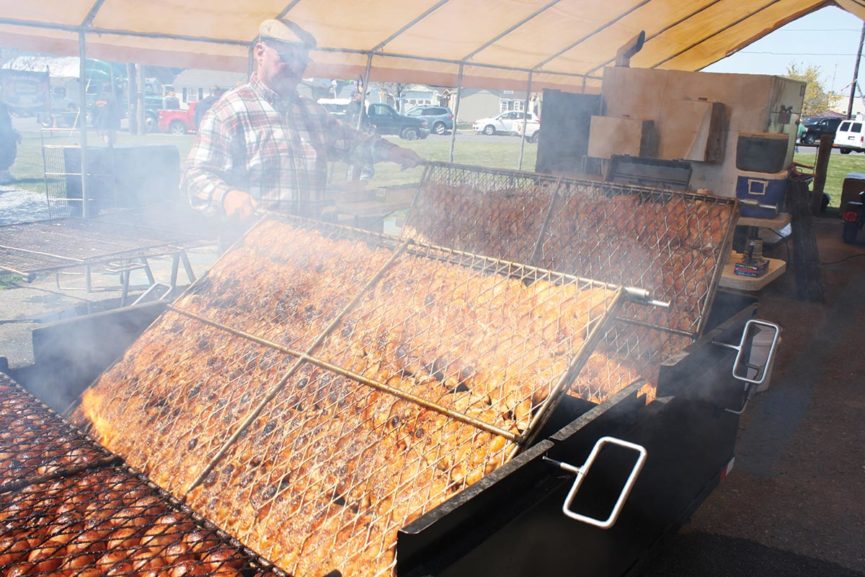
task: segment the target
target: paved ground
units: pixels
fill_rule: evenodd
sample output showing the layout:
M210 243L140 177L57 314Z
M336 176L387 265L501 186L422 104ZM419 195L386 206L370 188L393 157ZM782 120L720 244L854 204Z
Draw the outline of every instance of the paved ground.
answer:
M840 241L841 227L838 217L818 219L821 261L838 263L821 266L826 293L826 303L807 303L796 300L792 273L785 275L764 290L758 316L780 323L785 330L770 389L756 396L743 419L737 447L736 467L731 477L720 486L695 514L692 520L661 552L645 573L646 577L717 576L851 577L865 574L865 394L865 246L847 246ZM784 256L783 245L774 250Z

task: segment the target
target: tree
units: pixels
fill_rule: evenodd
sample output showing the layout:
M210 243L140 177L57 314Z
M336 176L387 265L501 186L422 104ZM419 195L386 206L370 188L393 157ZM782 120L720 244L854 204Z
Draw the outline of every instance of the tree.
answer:
M801 69L795 64L789 64L785 76L791 79L807 82L803 106L802 116L810 116L828 112L831 108L833 102L840 96L825 88L820 77L820 67L816 65L808 65Z

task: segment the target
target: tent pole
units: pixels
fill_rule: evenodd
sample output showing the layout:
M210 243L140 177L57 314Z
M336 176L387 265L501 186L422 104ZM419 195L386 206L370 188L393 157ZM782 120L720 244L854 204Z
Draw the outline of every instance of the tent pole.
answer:
M449 162L454 163L454 157L455 143L456 137L462 89L464 70L464 63L460 63L458 76L456 100L454 107L454 123L452 131L449 155Z
M368 56L368 57L366 66L362 80L363 86L360 103L360 111L358 116L356 129L361 130L363 125L363 120L366 114L365 105L368 92L369 81L370 77L373 57L372 51Z
M529 112L533 79L533 73L529 71L526 98L524 102L524 117L522 122L523 126L521 137L521 142L518 167L518 170L522 170L524 156L526 137L526 130Z
M87 77L86 54L86 44L85 33L82 29L79 33L78 45L79 43L79 112L78 117L80 137L80 149L81 193L82 205L81 214L84 219L89 217L89 207L87 187L87 109Z

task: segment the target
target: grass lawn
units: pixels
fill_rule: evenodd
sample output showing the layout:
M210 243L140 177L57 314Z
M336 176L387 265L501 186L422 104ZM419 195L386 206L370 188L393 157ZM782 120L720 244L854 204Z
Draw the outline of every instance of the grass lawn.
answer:
M520 138L505 136L461 139L458 134L454 162L491 167L517 169L519 160ZM12 172L21 188L44 193L44 178L42 144L59 145L77 143L77 133L69 135L54 135L46 138L37 130L22 130L22 140ZM194 139L192 135L149 134L139 136L120 132L117 141L117 146L172 144L177 146L182 161L187 157ZM402 141L395 137L386 137L392 141L414 150L425 159L433 161L449 161L450 136L441 137L432 136L426 139L415 141ZM394 164L384 163L377 166L372 184L378 186L391 186L419 181L423 169L402 171ZM528 170L533 170L536 156L537 144L526 143L523 167ZM103 146L96 133L88 133L89 146ZM345 174L344 169L338 167L331 172L337 182ZM49 156L49 166L53 157Z
M839 207L843 181L847 174L851 172L865 173L865 155L857 153L845 155L833 153L830 159L825 187L825 191L830 197L830 206ZM795 156L793 161L812 166L816 163L816 148L800 147L800 151Z
M463 137L458 134L454 162L497 168L517 169L521 142L517 137ZM45 139L38 130L21 130L23 138L15 165L11 168L21 188L44 193L44 180L42 143L65 144L76 142L77 134L70 136L55 136ZM831 196L830 206L839 206L843 178L850 172L865 172L865 155L852 153L848 155L833 154L830 161L825 191ZM185 159L195 137L188 135L150 134L138 136L121 132L118 136L118 145L171 144L177 146L181 159ZM415 151L425 159L435 161L449 161L450 136L432 136L424 140L408 142L392 137L387 138ZM422 169L402 171L390 162L376 166L376 175L370 183L375 186L391 186L416 182L420 179ZM533 170L538 145L526 143L523 164L524 170ZM814 165L816 149L802 147L795 157L795 161L808 165ZM331 171L333 181L340 181L346 172L340 166ZM94 131L88 135L91 146L102 146Z

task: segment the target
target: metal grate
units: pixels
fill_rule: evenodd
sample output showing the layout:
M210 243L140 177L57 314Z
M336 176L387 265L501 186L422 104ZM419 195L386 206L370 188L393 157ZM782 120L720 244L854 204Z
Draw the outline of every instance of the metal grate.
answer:
M216 530L197 521L193 516L165 500L157 489L148 485L132 473L115 466L29 485L19 490L0 494L0 572L4 575L55 575L88 577L102 575L194 575L228 577L281 575L268 568L251 553Z
M702 195L586 181L562 180L547 227L541 236L537 256L539 266L597 278L613 283L638 286L650 290L656 298L670 302L669 309L627 309L623 315L658 327L680 331L695 336L701 333L715 291L734 224L735 200Z
M245 437L233 447L206 481L189 495L188 503L207 517L220 520L224 528L295 575L323 575L335 569L346 575L388 575L393 567L397 530L504 463L514 445L502 438L308 364L302 368L260 416Z
M229 437L265 396L268 384L276 383L293 360L281 352L219 330L174 312L167 312L137 340L124 356L99 379L97 386L89 388L84 395L90 421L83 420L80 414L72 417L76 422L86 427L97 440L175 495L181 495Z
M456 169L450 165L431 164L426 170L420 193L416 195L403 230L403 236L419 241L516 262L528 263L558 182L545 176L532 173L497 170Z
M397 529L502 464L518 449L528 444L588 357L626 293L619 287L476 255L414 243L398 244L393 238L294 219L262 221L133 346L126 356L85 393L78 413L102 442L246 543L297 575L322 575L336 568L346 574L383 574L392 571ZM219 359L238 361L234 383Z
M570 395L599 404L638 379L644 379L648 385L645 392L649 398L654 398L654 388L657 384L661 363L672 354L681 351L694 341L690 337L658 330L652 327L638 326L624 320L617 320L611 324L571 388Z
M396 388L463 414L467 411L483 413L482 422L519 436L527 432L538 413L595 329L613 306L616 291L602 284L485 257L426 246L412 247L387 270L377 284L325 340L318 355L325 360L381 382L393 381Z
M107 262L114 259L126 259L168 255L182 251L182 246L194 244L188 236L181 234L170 235L163 231L156 231L143 227L130 227L123 223L114 223L104 219L84 220L70 218L66 219L0 226L0 269L27 276L43 272Z
M242 331L254 332L258 337L270 340L282 346L305 350L352 298L386 263L398 243L385 237L369 236L370 241L389 248L377 251L376 245L358 241L339 228L329 229L323 234L314 230L295 227L290 230L290 239L280 243L279 235L286 233L285 226L274 220L262 222L256 230L257 238L269 239L261 242L245 242L241 250L227 252L211 270L176 302L176 308L185 312L206 316L211 320Z
M13 489L32 479L47 478L63 472L115 461L114 457L95 445L64 422L61 418L6 376L0 372L0 492Z
M589 277L624 286L637 286L650 290L655 298L671 303L668 308L635 307L626 302L619 312L620 321L610 328L572 387L571 394L599 402L629 382L636 373L655 384L660 363L668 355L684 348L703 331L735 224L736 201L705 195L575 179L532 173L435 163L428 166L403 230L403 237L428 240L470 252L513 259L548 269Z
M623 315L660 328L697 336L702 331L723 264L723 258L735 224L736 201L702 194L679 192L521 172L436 163L428 166L404 229L405 237L425 239L461 250L517 261L626 286L637 286L652 291L655 298L671 301L669 309L631 309Z

